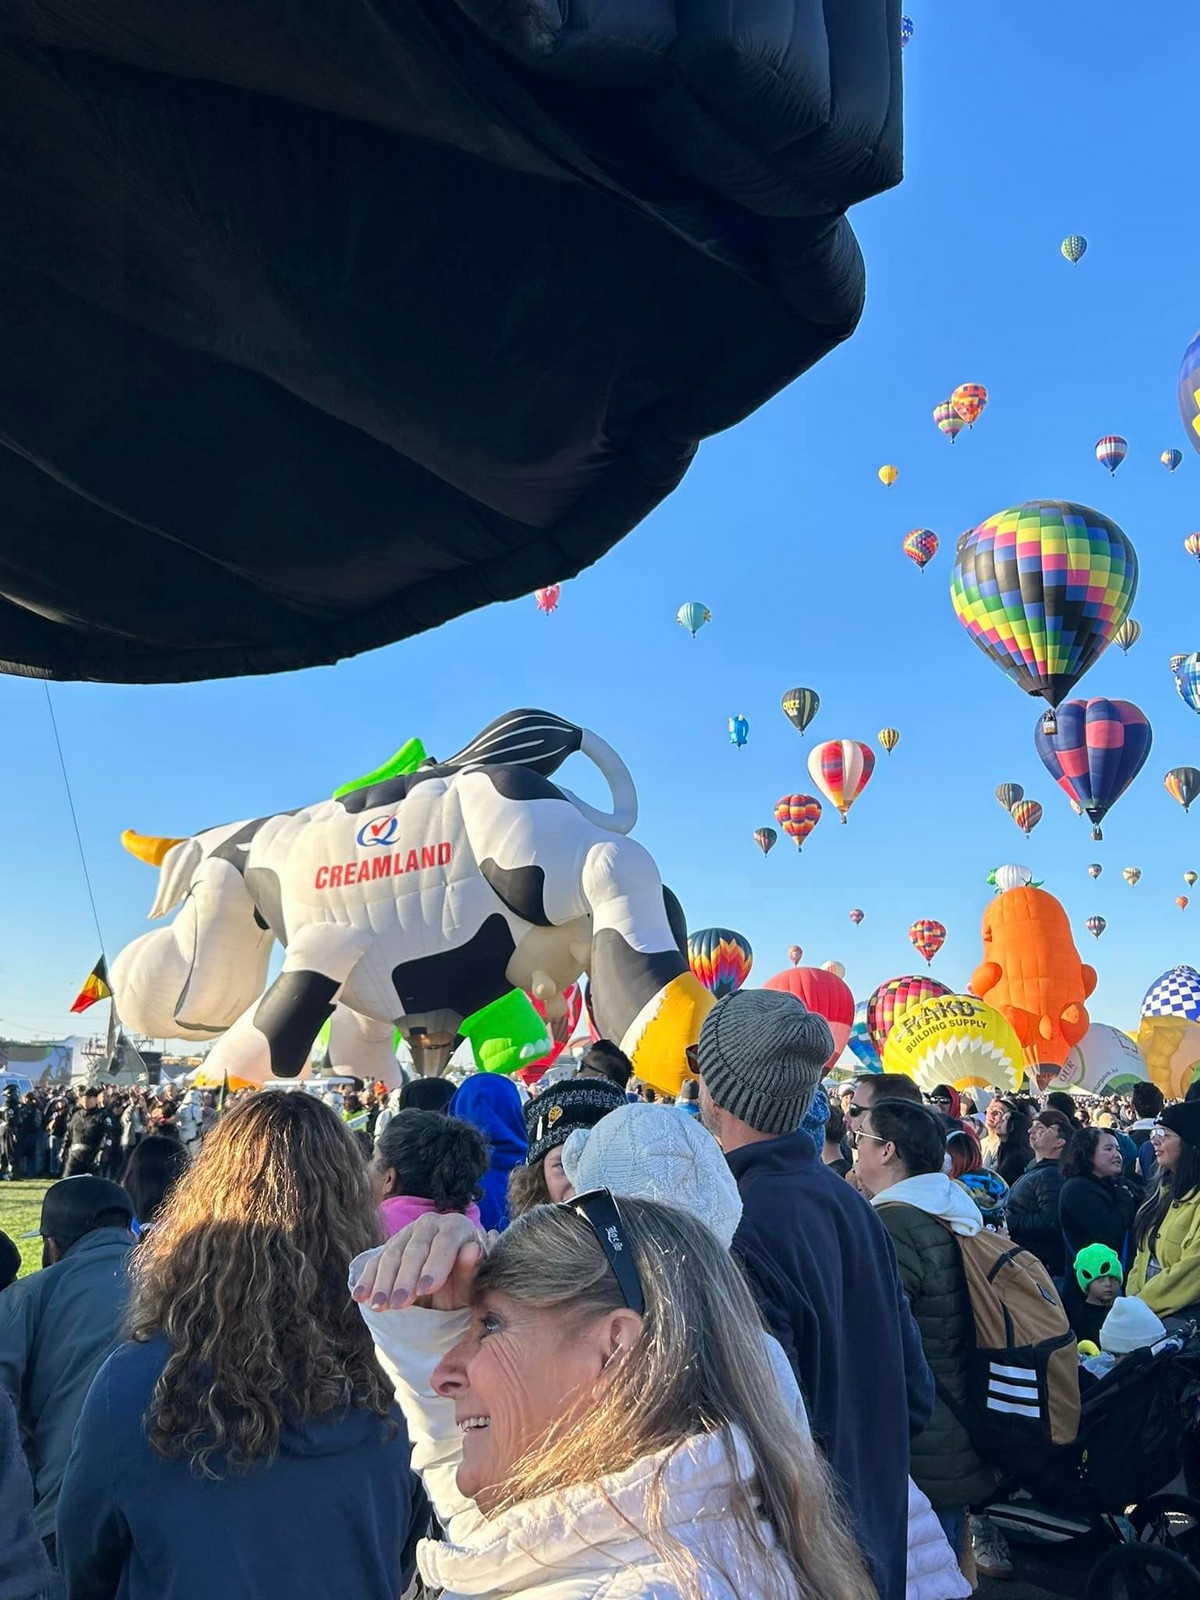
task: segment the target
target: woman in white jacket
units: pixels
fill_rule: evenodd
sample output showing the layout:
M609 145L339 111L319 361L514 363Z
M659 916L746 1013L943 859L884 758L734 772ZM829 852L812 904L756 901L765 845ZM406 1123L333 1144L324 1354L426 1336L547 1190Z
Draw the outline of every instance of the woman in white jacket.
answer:
M871 1600L872 1586L843 1528L823 1469L785 1412L761 1341L757 1311L732 1261L707 1228L674 1208L597 1191L520 1217L485 1257L483 1238L462 1217L425 1216L386 1247L355 1262L355 1290L405 1409L414 1443L413 1467L422 1474L448 1538L423 1543L418 1559L425 1581L454 1597L535 1600Z

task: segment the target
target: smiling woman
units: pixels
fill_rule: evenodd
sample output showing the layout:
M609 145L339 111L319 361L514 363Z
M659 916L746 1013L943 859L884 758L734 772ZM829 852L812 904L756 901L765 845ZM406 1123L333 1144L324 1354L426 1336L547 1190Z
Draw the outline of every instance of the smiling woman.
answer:
M640 1600L865 1600L873 1593L857 1552L843 1531L823 1468L780 1402L753 1304L732 1260L709 1229L673 1207L593 1191L561 1206L539 1206L514 1223L484 1260L482 1237L459 1217L424 1218L377 1254L354 1263L355 1293L405 1412L414 1441L414 1459L446 1529L447 1541L423 1543L418 1559L426 1582L451 1592L540 1600Z

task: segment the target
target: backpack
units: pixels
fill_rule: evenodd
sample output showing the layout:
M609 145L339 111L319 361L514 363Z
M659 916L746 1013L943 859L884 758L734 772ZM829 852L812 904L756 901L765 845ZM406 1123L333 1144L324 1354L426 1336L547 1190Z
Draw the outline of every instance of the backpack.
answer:
M960 1251L974 1324L975 1348L968 1353L965 1403L957 1401L939 1382L938 1393L966 1430L979 1456L990 1465L1023 1478L1038 1473L1059 1447L1075 1441L1080 1423L1080 1393L1076 1338L1048 1271L1037 1257L1001 1235L986 1230L973 1237L954 1235Z

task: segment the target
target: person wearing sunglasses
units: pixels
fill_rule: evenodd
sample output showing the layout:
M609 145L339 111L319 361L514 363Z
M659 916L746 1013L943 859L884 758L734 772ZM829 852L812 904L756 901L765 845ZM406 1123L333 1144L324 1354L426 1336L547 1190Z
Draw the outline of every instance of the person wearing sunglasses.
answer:
M453 1594L521 1600L704 1600L869 1600L874 1592L834 1501L825 1470L780 1402L753 1302L732 1260L708 1227L671 1206L596 1190L528 1211L492 1245L462 1217L428 1215L351 1266L352 1289L403 1407L415 1445L413 1458L446 1531L446 1542L423 1541L417 1557L425 1583Z

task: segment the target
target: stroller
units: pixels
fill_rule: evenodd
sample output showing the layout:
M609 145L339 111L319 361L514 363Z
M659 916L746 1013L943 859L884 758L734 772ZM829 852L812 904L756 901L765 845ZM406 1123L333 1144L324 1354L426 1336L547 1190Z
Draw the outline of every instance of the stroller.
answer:
M988 1501L971 1509L989 1517L1006 1535L1017 1574L1058 1594L1084 1600L1200 1600L1200 1501L1164 1492L1181 1471L1186 1417L1195 1411L1193 1394L1200 1391L1200 1334L1194 1326L1130 1355L1084 1389L1078 1439L1061 1448L1038 1476L1008 1478Z

